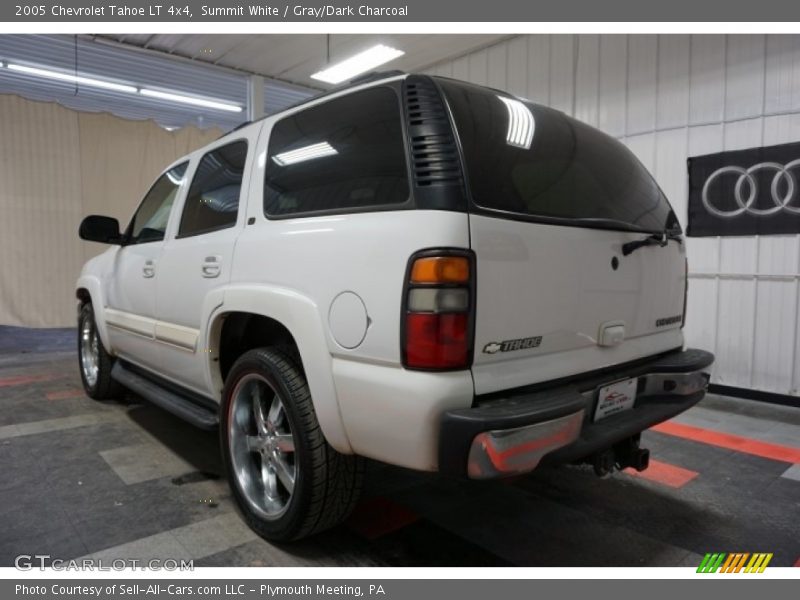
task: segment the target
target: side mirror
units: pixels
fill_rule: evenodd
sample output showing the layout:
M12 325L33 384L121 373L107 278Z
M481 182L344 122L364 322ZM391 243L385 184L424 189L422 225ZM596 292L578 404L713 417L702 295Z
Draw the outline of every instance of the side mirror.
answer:
M79 237L83 240L108 244L120 244L122 240L122 236L119 229L119 224L118 220L110 217L94 215L90 215L83 219L79 229Z

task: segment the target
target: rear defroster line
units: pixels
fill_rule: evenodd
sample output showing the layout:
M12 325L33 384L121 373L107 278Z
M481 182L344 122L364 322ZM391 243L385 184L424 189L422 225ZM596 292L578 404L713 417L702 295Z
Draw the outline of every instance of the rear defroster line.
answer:
M653 431L748 454L781 462L800 464L800 449L756 440L736 435L714 431L693 426L668 421L657 425L650 429Z

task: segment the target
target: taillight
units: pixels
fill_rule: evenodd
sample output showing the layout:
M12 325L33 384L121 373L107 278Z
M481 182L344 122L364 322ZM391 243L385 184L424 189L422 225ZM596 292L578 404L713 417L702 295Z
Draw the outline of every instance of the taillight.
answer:
M407 367L415 369L452 370L469 368L472 358L472 337L474 306L474 262L471 253L461 250L439 250L420 253L411 258L404 287L403 318L401 335L403 364Z
M688 258L685 258L685 283L684 290L683 309L682 316L681 327L684 327L686 319L687 306L688 292Z

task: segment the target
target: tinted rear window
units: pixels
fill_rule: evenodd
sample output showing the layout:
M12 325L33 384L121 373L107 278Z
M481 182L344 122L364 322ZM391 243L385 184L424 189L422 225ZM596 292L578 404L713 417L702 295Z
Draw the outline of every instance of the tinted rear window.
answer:
M329 212L357 212L381 207L396 208L410 199L399 101L394 91L388 88L378 87L354 93L308 108L277 122L271 131L265 175L264 202L266 215L280 217Z
M553 220L562 224L587 225L615 228L615 222L622 228L656 231L678 227L676 218L667 200L647 170L623 144L607 135L558 111L521 100L481 87L440 80L454 118L463 150L472 199L480 207L533 219Z

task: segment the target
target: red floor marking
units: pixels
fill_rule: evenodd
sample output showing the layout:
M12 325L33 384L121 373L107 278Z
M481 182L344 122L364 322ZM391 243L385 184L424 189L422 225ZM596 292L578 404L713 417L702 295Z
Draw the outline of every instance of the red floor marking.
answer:
M403 528L419 520L419 516L411 510L384 497L375 497L361 502L347 522L348 527L369 540L373 540Z
M75 389L73 390L65 390L46 393L46 400L59 400L77 398L82 397L85 395L83 391Z
M650 428L654 431L720 447L765 458L788 463L800 464L800 448L794 448L760 441L731 434L724 433L672 422L665 422Z
M626 474L655 482L671 487L676 488L681 488L700 474L697 472L651 459L649 462L649 466L646 470L639 472L632 468L628 468L624 470Z
M14 376L6 378L0 378L0 387L21 385L52 380L57 376L50 374L43 374L41 375L28 375Z

